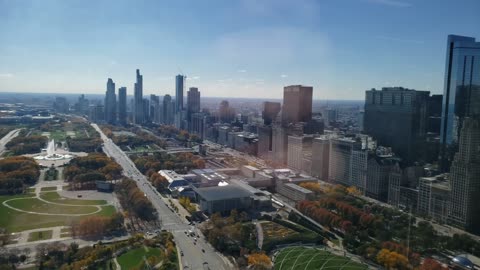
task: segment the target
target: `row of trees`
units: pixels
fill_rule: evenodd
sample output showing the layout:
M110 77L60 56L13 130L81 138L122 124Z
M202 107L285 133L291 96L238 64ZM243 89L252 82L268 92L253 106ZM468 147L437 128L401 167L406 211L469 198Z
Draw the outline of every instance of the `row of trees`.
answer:
M193 213L197 211L196 207L191 202L190 198L186 197L181 197L179 198L179 202L189 213Z
M231 255L241 256L249 253L256 248L255 226L250 223L244 223L247 219L246 215L243 211L240 215L237 210L232 210L229 217L224 218L218 213L212 214L210 218L202 229L205 236L209 243L221 252Z
M188 131L176 128L175 126L171 125L162 125L154 131L164 137L173 138L181 142L185 143L189 141L193 142L200 143L202 142L201 138L196 135L197 134L192 134L188 133Z
M18 136L12 139L6 144L6 148L10 151L15 155L32 154L41 152L41 149L45 147L48 141L47 137L38 135L32 135L27 137L28 134L26 129L23 129Z
M33 185L37 180L40 174L40 168L33 158L21 156L14 157L8 157L4 159L0 160L0 194L13 194L22 193L26 187Z
M122 168L112 159L101 153L90 153L86 156L82 157L77 157L71 160L64 170L64 176L67 182L68 181L77 189L88 189L95 188L95 181L106 181L115 180L121 178Z
M154 136L142 130L137 127L125 128L109 125L103 125L101 128L103 132L107 137L111 138L116 145L123 148L128 146L132 148L151 144L155 144L160 147L165 147L167 142ZM123 135L115 135L113 131L129 131L135 134L135 136Z
M115 213L112 217L96 216L89 216L73 223L72 226L72 235L75 237L80 237L97 238L114 232L123 231L124 226L124 219L123 215L119 213Z
M169 154L163 153L156 153L153 155L131 155L130 157L136 166L138 170L145 174L146 174L150 171L158 172L160 170L174 170L180 173L186 173L192 169L200 169L205 168L205 161L199 156L188 153Z
M157 214L155 209L151 203L145 195L137 186L135 182L136 181L126 178L115 185L115 190L122 206L124 210L126 210L130 216L133 216L145 221L151 221L157 219Z

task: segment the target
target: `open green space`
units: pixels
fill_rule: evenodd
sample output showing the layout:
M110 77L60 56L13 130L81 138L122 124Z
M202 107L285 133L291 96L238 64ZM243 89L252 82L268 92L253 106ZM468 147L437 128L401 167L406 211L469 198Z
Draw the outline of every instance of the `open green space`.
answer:
M35 188L31 187L27 189L27 193L35 193Z
M42 201L37 198L25 198L23 199L18 199L6 202L11 206L15 208L20 210L39 213L58 214L88 214L97 211L97 208L93 206L73 206L53 204L47 203Z
M325 269L332 270L365 270L369 268L367 266L353 261L346 257L338 256L327 251L316 248L306 247L295 247L289 247L281 250L276 256L274 260L274 270L321 270Z
M5 229L9 232L15 232L39 228L44 228L58 226L69 226L72 222L90 215L78 216L74 216L68 215L69 212L81 212L88 208L88 212L92 212L96 211L96 207L87 205L83 206L61 206L47 203L39 200L32 196L32 194L25 194L27 195L4 196L0 196L0 227ZM7 207L2 202L15 198L30 198L25 200L10 201L8 204L15 207L12 203L13 203L21 209L32 209L31 212L45 212L57 214L65 214L67 215L44 215L21 212ZM101 211L93 215L104 216L112 216L116 211L115 207L111 205L104 206L101 206ZM67 211L67 213L61 212L62 211ZM58 194L56 192L50 192ZM57 209L54 211L51 209Z
M41 192L52 191L56 191L57 189L56 185L55 187L43 187L41 188Z
M39 231L30 233L28 237L28 242L38 241L43 240L47 240L52 238L53 231L51 230L46 230L44 231Z
M104 200L90 200L74 199L62 197L56 192L46 192L40 194L40 197L45 200L52 202L64 204L77 205L104 205L108 203Z
M145 256L147 259L152 256L156 257L160 257L162 253L160 249L156 248L151 248L151 247L147 249L143 247L139 247L141 248L134 249L127 252L117 258L117 260L120 265L122 269L132 269L139 266L143 261Z
M50 133L49 138L52 139L53 139L58 142L60 141L64 141L66 138L66 132L64 130L60 130L58 129L56 130L51 130Z

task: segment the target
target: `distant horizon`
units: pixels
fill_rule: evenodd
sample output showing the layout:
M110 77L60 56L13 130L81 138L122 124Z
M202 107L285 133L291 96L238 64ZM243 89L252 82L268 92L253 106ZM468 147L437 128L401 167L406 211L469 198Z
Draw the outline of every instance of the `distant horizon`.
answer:
M77 93L55 92L23 92L17 93L19 92L1 91L0 96L5 95L14 95L12 94L21 95L67 95L74 96L78 95L79 96L83 94L86 96L99 96L99 98L103 98L105 95L105 93ZM282 101L283 98L275 98L253 97L238 97L216 96L201 96L201 98L226 99L224 100L233 99L239 99L262 100L269 100ZM360 102L364 102L364 99L321 99L313 98L313 101L329 101ZM163 98L166 94L155 94L158 96ZM144 98L148 98L151 94L144 94ZM134 94L127 94L127 97L132 97L133 99ZM186 92L183 97L187 97ZM170 95L174 98L175 98L175 95ZM117 97L118 95L118 91L116 91Z

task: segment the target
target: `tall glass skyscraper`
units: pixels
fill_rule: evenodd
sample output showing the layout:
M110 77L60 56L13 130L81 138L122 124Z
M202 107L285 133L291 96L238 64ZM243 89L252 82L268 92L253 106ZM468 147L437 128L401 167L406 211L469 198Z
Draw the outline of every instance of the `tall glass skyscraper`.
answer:
M127 88L125 87L120 87L118 90L118 97L119 95L118 102L118 119L120 124L125 125L126 125L127 121Z
M449 35L447 45L444 86L444 92L442 106L441 135L440 141L442 145L441 152L442 168L447 169L456 150L464 117L480 117L480 42L476 42L475 38L453 35Z
M185 76L181 75L177 75L176 78L176 83L175 102L175 113L176 113L183 110L184 106L183 100L184 88L184 84Z
M138 68L136 71L136 81L134 85L134 114L133 119L135 124L143 124L145 119L144 113L143 102L144 104L143 97L143 77L144 76L140 75L140 72Z
M105 109L104 114L105 112L105 116L104 118L107 123L111 124L115 124L116 120L116 108L117 104L116 103L115 84L111 78L108 78L107 84L107 88L104 107Z

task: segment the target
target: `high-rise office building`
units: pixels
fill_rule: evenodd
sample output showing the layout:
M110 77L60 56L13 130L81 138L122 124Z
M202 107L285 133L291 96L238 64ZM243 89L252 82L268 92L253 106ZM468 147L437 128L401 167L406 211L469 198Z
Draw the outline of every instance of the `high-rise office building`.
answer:
M107 84L106 97L105 95L104 111L105 115L104 118L107 123L111 124L115 124L117 115L116 111L117 107L115 89L115 84L111 78L108 78Z
M176 113L183 110L184 108L183 98L184 92L184 88L185 76L183 75L177 75L176 78L175 83L176 81L175 98L175 113Z
M189 124L189 128L190 127L191 119L192 114L200 112L200 91L195 87L191 87L187 93L187 120Z
M143 77L144 76L140 75L140 72L138 68L136 71L136 82L134 85L134 104L133 119L135 124L143 124L145 119L144 111L143 88Z
M368 150L363 147L361 141L349 138L340 138L336 139L332 139L330 146L329 166L328 170L329 174L329 181L336 182L349 186L354 186L364 193L366 189L366 176L367 168Z
M166 124L167 125L172 125L174 122L174 106L175 106L170 95L166 94L163 99L162 114L162 123Z
M308 122L312 117L312 105L313 87L307 86L297 85L293 85L284 87L283 105L282 112L282 125L288 125L289 123Z
M160 101L159 96L152 94L150 95L149 108L149 115L150 121L156 123L160 123L159 119Z
M264 121L264 125L269 125L273 123L281 109L281 104L278 102L272 102L266 101L268 102L264 102L263 105L262 117Z
M310 152L312 147L313 135L303 135L301 136L288 136L287 164L289 168L297 171L298 172L303 171L303 162L304 158L309 150Z
M258 135L258 144L257 153L260 158L269 159L271 158L272 144L272 127L268 125L261 125L257 127Z
M66 98L64 97L56 97L54 102L53 105L53 109L58 113L68 113L69 111L69 104Z
M226 100L224 100L220 103L219 108L219 118L220 122L225 123L231 123L235 118L235 112L233 108L229 106L229 102Z
M478 233L480 232L480 205L477 200L480 196L480 120L467 117L463 119L462 128L460 132L458 152L456 153L452 164L450 173L451 177L451 198L449 218L453 225Z
M143 107L142 105L143 111L143 123L149 123L151 122L150 115L150 100L148 98L144 98L143 101Z
M126 125L127 123L127 88L125 87L120 87L118 90L118 97L119 95L118 102L118 120L121 125Z
M429 96L429 91L419 91L398 87L387 87L380 90L373 89L366 91L365 109L364 116L364 132L374 137L380 145L392 147L393 151L406 161L411 162L415 161L417 157L421 155L425 140L426 133L427 111L427 103Z
M329 176L329 166L330 146L330 142L331 138L327 136L323 136L314 139L312 143L312 165L311 172L312 176L319 178L320 180L327 181Z
M457 147L458 141L464 117L480 117L480 76L478 75L480 68L480 42L476 42L474 38L454 35L449 35L447 41L446 62L445 66L444 89L442 108L441 131L440 133L442 169L447 171Z

